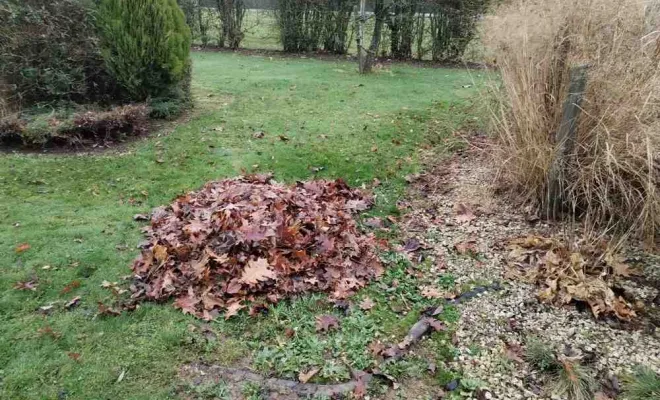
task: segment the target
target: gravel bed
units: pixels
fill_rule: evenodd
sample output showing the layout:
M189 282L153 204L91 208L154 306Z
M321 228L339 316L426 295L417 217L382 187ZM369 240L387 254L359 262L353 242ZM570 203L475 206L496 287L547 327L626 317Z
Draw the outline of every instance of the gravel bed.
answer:
M561 399L551 392L552 379L534 369L525 361L523 347L532 336L551 346L568 358L578 360L589 369L598 382L608 381L616 384L617 378L631 372L634 365L645 365L660 373L660 332L656 329L630 330L618 323L594 320L590 311L580 311L573 307L559 308L540 303L536 296L537 287L505 279L502 241L507 238L535 233L544 235L564 232L578 228L542 222L531 210L519 207L513 202L498 195L494 182L494 173L487 159L472 152L457 156L433 168L427 174L411 178L413 189L409 206L413 210L402 225L406 233L423 241L435 257L438 270L455 275L458 285L502 282L503 290L488 291L467 302L460 304L461 318L457 328L456 337L459 354L451 367L463 372L464 377L481 381L486 390L478 392L475 398L510 399ZM638 294L641 301L649 302L658 297L658 289L631 280L627 285L630 291ZM472 257L457 250L457 245L471 243L479 256ZM470 215L461 219L461 204L466 206Z

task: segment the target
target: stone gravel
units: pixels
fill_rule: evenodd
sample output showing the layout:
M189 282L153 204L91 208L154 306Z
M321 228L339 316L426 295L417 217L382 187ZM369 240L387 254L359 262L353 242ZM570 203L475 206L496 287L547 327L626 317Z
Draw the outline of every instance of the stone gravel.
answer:
M598 382L608 381L632 372L635 365L644 365L660 373L660 335L657 329L630 330L618 323L594 320L590 312L578 310L574 307L559 308L541 303L536 298L537 287L515 281L507 281L504 276L503 239L530 234L557 234L578 229L574 226L545 223L534 214L533 210L518 206L515 201L497 194L497 187L494 183L495 174L484 153L465 152L430 169L428 173L410 178L413 189L408 205L412 211L403 224L404 232L423 241L435 258L438 270L455 276L459 285L482 285L493 282L502 282L502 290L486 292L471 300L459 305L461 315L456 334L458 356L450 367L462 371L464 377L481 381L486 390L480 392L479 398L508 399L562 399L552 393L552 379L533 369L524 359L524 346L529 337L535 337L556 349L558 353L579 361L589 369ZM649 302L658 296L658 289L632 280L627 285L642 301ZM457 220L457 207L460 203L466 206L476 217L468 222ZM477 248L477 258L458 253L456 244L471 243Z

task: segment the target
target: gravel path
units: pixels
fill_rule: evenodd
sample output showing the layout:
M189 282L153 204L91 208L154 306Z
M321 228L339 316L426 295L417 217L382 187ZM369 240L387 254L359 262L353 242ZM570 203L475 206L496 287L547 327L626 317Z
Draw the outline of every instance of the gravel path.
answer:
M463 371L464 377L481 381L487 390L478 392L478 399L562 399L551 393L551 379L532 368L524 359L524 345L533 336L556 349L558 353L586 365L597 381L611 387L618 385L618 377L631 372L635 365L642 364L660 373L660 331L653 326L642 330L630 330L618 323L593 320L590 312L578 311L575 307L559 308L540 303L536 298L537 287L505 279L503 258L505 253L501 244L504 239L530 234L549 234L570 231L568 226L550 226L527 210L498 195L494 183L494 174L489 162L480 153L466 152L436 166L426 174L411 178L412 188L411 212L404 223L404 231L424 242L435 256L438 270L455 276L459 285L502 282L503 290L489 291L459 306L462 315L456 332L459 355L451 367ZM658 297L658 289L632 282L628 285L647 301Z

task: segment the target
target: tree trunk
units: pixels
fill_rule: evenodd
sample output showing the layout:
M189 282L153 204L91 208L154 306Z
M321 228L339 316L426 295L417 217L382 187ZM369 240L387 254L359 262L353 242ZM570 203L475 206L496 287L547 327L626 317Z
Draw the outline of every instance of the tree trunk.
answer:
M364 52L364 58L360 57L360 73L371 73L376 54L379 48L382 34L382 30L387 10L384 3L384 0L376 0L374 12L375 20L374 28L371 42L369 48L360 47Z

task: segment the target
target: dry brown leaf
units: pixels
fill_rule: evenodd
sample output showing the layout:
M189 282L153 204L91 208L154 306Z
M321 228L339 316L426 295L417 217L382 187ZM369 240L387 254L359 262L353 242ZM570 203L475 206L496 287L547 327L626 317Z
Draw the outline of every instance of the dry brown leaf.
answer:
M316 317L316 332L326 332L332 329L337 329L339 326L339 322L337 318L331 315L322 315Z
M369 344L368 347L371 353L375 356L379 355L385 350L385 346L380 342L378 341L374 341Z
M16 282L12 287L16 290L23 290L36 291L37 289L38 284L34 281L30 280L32 281L22 281Z
M78 305L81 299L81 297L80 296L76 296L65 304L65 308L69 309L73 308Z
M22 243L15 248L15 252L19 254L24 252L31 248L30 244L26 243Z
M367 374L364 372L358 372L357 375L356 384L352 394L356 399L361 399L365 397L367 393Z
M318 368L314 368L305 373L301 372L300 372L298 376L299 381L304 384L306 383L320 371L320 369Z
M520 363L524 363L524 351L522 347L518 344L514 343L505 343L505 354L507 358L513 361Z
M441 321L438 320L434 318L427 318L426 321L429 325L432 328L436 331L445 331L447 328L445 324Z
M375 305L375 304L369 297L365 297L360 304L360 308L363 310L368 310L372 309Z
M454 207L456 215L455 220L459 223L466 223L476 219L476 215L473 212L469 206L463 203L459 203Z
M421 292L422 296L428 299L438 299L443 298L445 297L445 293L440 291L440 290L433 286L423 286Z
M235 302L227 306L227 309L225 313L225 320L227 320L233 316L237 315L240 310L246 307L239 302Z
M157 244L152 249L154 256L154 258L160 263L162 263L166 261L168 256L167 248L164 246Z
M469 240L457 243L456 243L454 247L459 254L464 255L469 254L473 255L478 253L476 242L472 240Z
M613 400L613 399L604 393L602 392L596 392L594 396L594 400Z
M616 297L612 288L614 281L603 279L611 272L618 276L628 276L634 272L623 262L621 257L608 251L605 244L581 243L577 246L569 246L559 240L534 236L514 239L508 241L508 250L506 276L532 283L543 283L545 287L539 290L538 297L541 301L558 305L565 305L576 301L587 302L595 318L607 315L612 315L627 322L636 316L632 306L621 298Z
M264 258L260 258L255 261L253 260L249 261L247 267L245 268L241 277L241 282L251 285L254 285L260 282L266 281L270 279L277 279L277 274L270 267L268 261Z
M611 253L607 253L605 257L605 261L612 269L614 274L618 276L629 277L632 275L637 275L637 272L631 269L629 265L623 262L622 258Z

